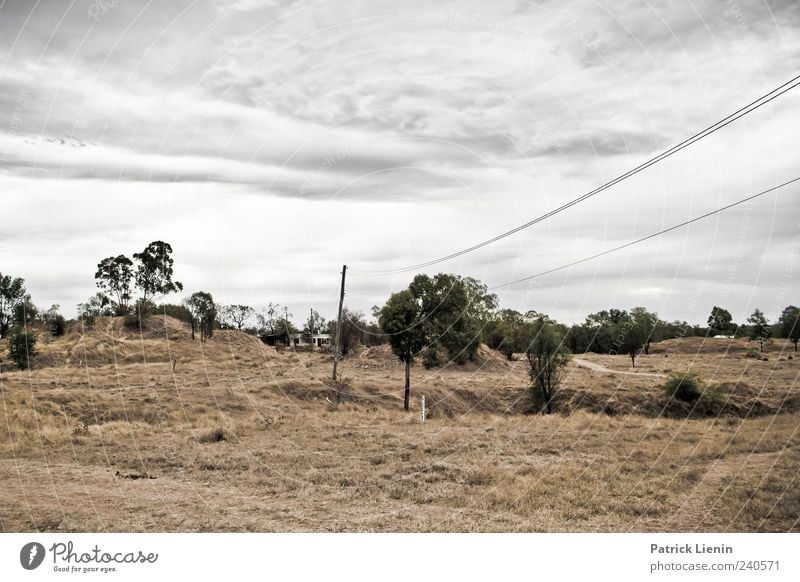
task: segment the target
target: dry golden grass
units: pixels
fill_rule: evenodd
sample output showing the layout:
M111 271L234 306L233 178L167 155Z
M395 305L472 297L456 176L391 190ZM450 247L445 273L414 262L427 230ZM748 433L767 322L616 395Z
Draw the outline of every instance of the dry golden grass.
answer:
M238 332L217 332L208 343L192 342L186 329L173 319L151 322L143 335L123 329L118 321L104 322L85 336L75 332L41 346L40 366L31 373L4 369L0 379L0 531L797 531L800 512L797 378L800 363L777 343L768 346L768 361L748 359L746 340L713 344L694 338L654 345L650 356L640 358L637 371L658 374L691 369L716 384L730 404L709 412L669 404L660 392L661 378L593 371L570 365L556 415L530 415L524 362L508 362L484 349L477 364L431 371L415 367L412 376L414 411L402 412L402 370L384 349L367 350L346 359L341 367L349 385L344 403L334 408L326 400L331 357L321 354L277 352ZM618 372L631 371L625 357L580 356ZM431 417L421 425L416 404L419 394L425 393Z

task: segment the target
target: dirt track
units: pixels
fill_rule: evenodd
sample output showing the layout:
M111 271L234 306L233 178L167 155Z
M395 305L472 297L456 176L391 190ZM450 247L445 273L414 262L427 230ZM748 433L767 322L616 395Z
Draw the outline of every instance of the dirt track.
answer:
M571 359L577 366L600 372L611 374L624 374L637 376L665 378L667 375L655 373L614 370L587 360L576 358Z

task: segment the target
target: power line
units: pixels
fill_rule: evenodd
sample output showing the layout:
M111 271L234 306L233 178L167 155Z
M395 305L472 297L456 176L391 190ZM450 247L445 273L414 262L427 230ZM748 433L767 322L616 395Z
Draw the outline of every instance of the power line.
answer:
M510 286L540 277L575 266L641 243L722 212L782 188L800 180L800 176L732 203L657 232L590 256L525 277L486 288L490 291ZM396 334L382 333L375 333L362 328L352 322L351 323L356 329L368 335L378 337L389 337Z
M800 181L800 176L796 178L714 210L660 231L602 252L577 260L561 266L508 282L487 288L493 290L513 285L569 268L635 245L696 222L777 190L795 182Z
M429 261L401 268L381 270L351 269L372 276L395 274L422 269L469 253L489 245L530 227L551 217L591 197L669 157L757 109L799 85L800 74L724 118L645 162L586 193L548 212L510 230L466 248Z

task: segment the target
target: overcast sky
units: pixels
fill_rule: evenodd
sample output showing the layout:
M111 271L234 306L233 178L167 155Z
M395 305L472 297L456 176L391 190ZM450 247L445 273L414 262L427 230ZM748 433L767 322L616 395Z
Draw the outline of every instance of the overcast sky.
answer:
M658 1L647 2L395 1L125 0L0 0L0 272L24 277L37 305L60 304L67 315L96 290L92 274L104 256L136 253L152 240L167 240L174 247L175 273L187 291L208 290L222 303L285 303L300 323L311 305L328 317L335 314L341 264L350 267L346 304L365 312L408 284L413 274L373 277L361 271L398 268L446 255L514 227L592 189L738 109L800 73L800 2ZM740 322L757 306L773 319L787 303L800 304L800 185L796 184L687 228L571 269L496 291L505 307L542 310L567 323L600 309L644 305L666 318L704 322L713 304L726 306ZM800 175L800 87L652 168L555 217L500 242L430 269L474 276L492 286L567 263L654 232Z

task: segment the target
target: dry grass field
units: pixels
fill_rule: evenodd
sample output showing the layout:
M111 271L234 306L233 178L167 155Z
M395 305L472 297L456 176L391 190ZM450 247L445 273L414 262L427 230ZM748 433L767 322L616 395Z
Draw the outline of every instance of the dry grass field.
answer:
M617 531L800 531L800 393L797 386L800 361L781 341L767 345L766 361L746 357L750 342L688 338L655 344L633 371L625 356L580 355L571 362L553 416L531 414L525 361L510 362L482 347L478 363L435 370L412 369L412 413L402 411L403 371L386 348L363 349L340 365L347 383L345 401L336 408L326 401L331 355L277 351L240 332L219 331L205 344L191 340L189 330L176 320L154 318L143 333L124 329L120 320L101 320L92 332L70 331L66 336L40 345L40 357L33 372L11 370L4 343L0 387L0 531ZM695 406L670 402L661 392L664 374L691 369L715 384L714 395ZM430 415L420 423L419 396L425 393Z

